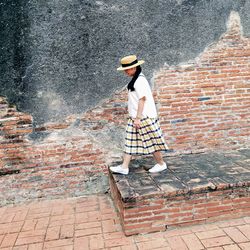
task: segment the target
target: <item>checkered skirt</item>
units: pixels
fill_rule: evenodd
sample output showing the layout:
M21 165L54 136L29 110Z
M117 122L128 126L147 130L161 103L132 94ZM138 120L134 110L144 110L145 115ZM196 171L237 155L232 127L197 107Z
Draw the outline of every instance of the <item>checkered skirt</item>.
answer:
M147 118L143 118L141 121L141 128L137 129L133 127L133 120L129 117L128 122L126 129L125 147L124 151L126 154L135 155L145 155L153 153L157 151L164 151L168 149L167 145L165 143L162 132L160 128L159 123L157 119Z

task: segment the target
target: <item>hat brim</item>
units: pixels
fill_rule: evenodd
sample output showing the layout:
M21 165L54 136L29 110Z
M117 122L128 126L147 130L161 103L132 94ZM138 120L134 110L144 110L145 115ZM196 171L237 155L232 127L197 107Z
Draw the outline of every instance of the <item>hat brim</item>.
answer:
M128 69L133 68L142 64L146 61L142 60L139 60L137 63L130 66L124 67L120 66L120 67L116 69L119 71L127 70Z

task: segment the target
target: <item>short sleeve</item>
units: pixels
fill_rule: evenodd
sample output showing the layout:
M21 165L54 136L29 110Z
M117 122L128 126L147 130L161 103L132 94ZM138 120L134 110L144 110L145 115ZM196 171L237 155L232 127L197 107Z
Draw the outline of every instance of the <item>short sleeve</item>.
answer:
M141 76L139 76L135 83L135 85L134 85L136 93L139 99L143 98L145 95L145 98L148 94L148 91L149 85L145 77Z

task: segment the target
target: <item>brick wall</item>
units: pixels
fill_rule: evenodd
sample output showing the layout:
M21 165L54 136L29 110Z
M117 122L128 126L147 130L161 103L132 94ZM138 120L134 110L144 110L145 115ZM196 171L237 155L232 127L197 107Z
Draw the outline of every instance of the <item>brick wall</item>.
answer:
M163 231L167 228L171 228L179 226L195 225L196 224L241 217L250 215L250 199L248 186L239 186L235 185L233 188L229 189L225 185L217 188L217 191L207 191L199 189L190 191L185 194L176 194L176 191L172 194L159 192L138 196L135 201L127 200L123 200L113 177L111 175L110 180L111 194L118 210L123 228L126 235L131 235L141 233L145 233Z
M124 100L126 92L122 91L114 94L114 97L107 101L100 107L94 109L79 117L73 116L62 122L45 124L39 127L33 127L31 115L17 111L15 106L10 105L4 97L0 97L0 202L0 206L9 203L22 201L37 198L50 198L70 196L76 196L94 192L104 192L108 189L107 170L107 165L113 160L118 160L120 149L115 150L114 142L117 138L112 141L115 132L120 131L119 128L123 130L123 126L126 119L126 101ZM114 149L113 154L109 149Z
M219 41L211 45L198 57L192 62L182 65L171 67L165 67L155 76L155 89L158 102L159 114L161 118L161 124L170 147L180 152L194 152L207 150L217 148L223 149L245 147L249 146L250 136L250 39L242 36L239 16L235 13L232 13L228 23L228 31L221 37Z
M0 97L0 205L2 204L40 197L52 197L81 195L87 192L103 191L107 185L107 165L113 161L119 160L122 153L123 134L127 116L126 105L126 88L114 94L112 98L105 101L97 107L81 115L73 115L65 120L57 123L45 124L39 127L33 127L31 116L18 111L14 106L9 105L4 97ZM235 13L231 16L228 26L228 30L218 42L209 47L192 63L162 69L156 74L154 89L162 126L167 142L174 153L192 152L220 148L237 148L249 146L250 128L249 122L250 118L250 39L242 37L239 19Z

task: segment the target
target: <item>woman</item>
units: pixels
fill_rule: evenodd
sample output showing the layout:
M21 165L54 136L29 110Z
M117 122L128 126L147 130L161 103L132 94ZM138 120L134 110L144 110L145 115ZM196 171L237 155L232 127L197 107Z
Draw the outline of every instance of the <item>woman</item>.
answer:
M128 85L128 109L130 118L129 118L126 130L126 134L124 156L122 165L114 167L110 167L110 170L115 173L123 174L127 175L129 172L129 164L133 155L146 155L152 153L157 163L156 165L149 170L149 172L154 173L167 169L167 166L163 159L162 155L160 151L164 151L168 149L167 145L165 143L157 118L157 113L155 104L151 90L148 82L144 75L141 72L141 67L140 65L144 63L143 59L138 61L136 55L130 55L121 59L121 66L116 70L123 71L132 79Z

